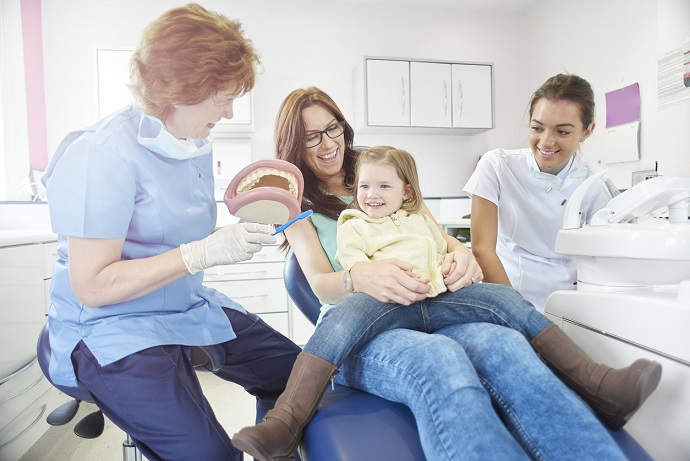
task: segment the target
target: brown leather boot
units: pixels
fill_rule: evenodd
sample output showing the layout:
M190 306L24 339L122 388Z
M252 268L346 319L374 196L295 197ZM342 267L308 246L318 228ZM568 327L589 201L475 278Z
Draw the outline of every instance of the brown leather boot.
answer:
M334 365L314 355L302 352L298 356L293 367L284 392L279 397L273 409L268 412L260 424L241 429L232 439L232 444L238 449L262 461L292 460L302 436L303 429L311 419L327 387L328 383L338 370Z
M627 368L615 369L595 362L556 325L550 325L536 336L531 342L533 347L557 375L588 404L607 427L617 430L624 426L627 422L656 388L661 378L661 364L645 359L638 359Z

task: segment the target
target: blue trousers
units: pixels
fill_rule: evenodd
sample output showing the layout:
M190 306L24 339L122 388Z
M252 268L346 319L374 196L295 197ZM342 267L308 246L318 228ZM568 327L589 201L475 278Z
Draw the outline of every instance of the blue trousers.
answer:
M430 334L410 330L396 329L378 335L346 359L336 377L337 382L407 405L415 416L424 453L429 461L452 461L519 460L528 459L568 461L595 460L622 461L626 459L612 438L588 407L554 375L538 357L523 335L509 328L483 323L471 323L448 326Z
M84 343L80 342L71 355L78 380L86 386L94 397L98 406L111 421L130 435L147 460L184 461L194 460L215 461L242 461L244 455L233 447L227 434L218 421L204 394L184 347L179 345L165 345L145 349L106 366L100 366ZM257 398L257 422L272 407L285 386L295 359L301 349L253 314L224 309L238 337L223 344L226 352L226 363L216 374L223 379L237 383Z
M391 303L383 303L368 295L357 292L326 312L312 336L304 347L304 351L316 355L338 367L348 355L358 350L368 341L382 332L397 328L403 328L429 333L433 333L440 329L451 325L480 322L491 323L513 328L530 340L553 322L539 312L515 290L507 286L498 284L481 283L469 286L455 292L448 291L408 306Z

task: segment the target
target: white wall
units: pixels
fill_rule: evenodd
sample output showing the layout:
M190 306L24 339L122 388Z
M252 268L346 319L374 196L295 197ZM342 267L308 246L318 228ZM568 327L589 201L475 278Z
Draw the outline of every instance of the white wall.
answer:
M496 129L476 136L406 136L378 135L356 136L359 144L387 143L408 149L418 157L427 196L461 195L461 187L473 169L480 154L497 145L515 146L520 127L519 122L526 102L525 77L520 71L522 48L520 17L510 13L464 13L455 9L404 7L367 6L365 15L361 5L313 0L286 1L276 0L248 1L208 0L201 3L206 7L240 19L262 55L264 73L260 75L254 93L256 130L252 138L254 159L273 157L273 129L276 113L284 97L294 88L315 85L327 91L341 107L349 119L354 119L353 90L353 71L364 55L470 61L494 62L496 66ZM145 24L175 4L162 0L142 2L135 0L62 0L43 2L48 148L51 153L68 131L91 123L96 119L95 49L106 47L133 48ZM488 23L493 25L490 31L479 25ZM515 93L520 94L517 105L512 101Z
M659 45L657 19L660 10L676 18L675 10L686 9L687 0L540 0L525 13L501 12L487 13L427 7L368 5L318 0L208 0L200 2L206 7L240 19L262 55L264 70L255 87L255 131L251 140L254 160L273 156L272 132L276 113L283 98L294 88L317 85L332 95L350 120L354 119L353 74L363 55L487 62L495 62L495 129L473 136L430 136L387 134L357 134L356 143L368 145L386 143L408 149L418 158L425 196L457 196L481 154L493 147L515 148L526 145L526 108L531 92L551 74L566 71L580 74L592 83L597 94L599 130L585 144L583 153L595 162L601 158L605 122L604 93L640 81L642 97L642 160L611 165L613 180L622 188L630 185L630 171L649 168L658 159L660 173L690 176L688 120L689 103L656 113L656 62ZM96 119L95 49L107 47L134 48L144 26L165 10L179 4L163 0L64 0L43 2L44 43L48 146L50 153L68 131L92 123ZM687 28L690 21L680 21L670 29ZM690 31L679 30L673 34L690 36Z
M524 56L526 65L530 70L530 87L537 87L545 76L564 71L578 74L589 80L595 90L597 101L597 128L594 134L583 146L583 155L597 163L603 159L606 114L604 93L638 82L640 86L641 112L640 160L608 165L613 181L620 187L630 187L632 170L654 169L654 162L659 161L659 174L690 177L690 128L690 100L657 110L657 59L670 50L681 46L684 38L690 37L690 3L686 0L579 0L575 2L567 0L543 0L525 16L525 27L528 37Z

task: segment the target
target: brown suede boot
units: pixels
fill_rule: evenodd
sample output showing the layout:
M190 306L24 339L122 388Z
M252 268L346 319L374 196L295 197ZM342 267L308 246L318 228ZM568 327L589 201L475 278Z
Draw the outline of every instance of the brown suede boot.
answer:
M536 336L530 343L560 379L579 395L593 410L605 425L614 430L622 428L658 385L661 375L661 364L645 359L638 359L627 368L615 369L595 362L556 325L550 325Z
M314 355L302 352L298 356L293 367L284 392L279 397L273 409L268 411L263 421L257 425L241 429L232 439L232 444L238 449L262 461L292 460L302 436L303 429L313 416L331 378L335 375L337 368L330 363Z

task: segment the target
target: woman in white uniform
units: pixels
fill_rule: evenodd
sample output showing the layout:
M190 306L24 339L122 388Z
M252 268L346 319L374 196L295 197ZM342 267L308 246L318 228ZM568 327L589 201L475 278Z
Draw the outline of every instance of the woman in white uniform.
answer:
M471 225L473 252L484 272L484 281L509 285L517 290L542 313L547 299L553 291L576 288L576 266L573 260L554 251L556 236L562 225L566 203L580 184L595 171L578 153L579 145L591 135L595 128L595 103L591 85L579 76L559 74L548 79L533 95L530 102L529 138L530 148L512 150L494 149L483 156L463 190L472 198ZM581 221L586 222L596 210L604 206L608 198L594 189L583 199Z

